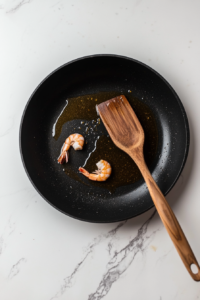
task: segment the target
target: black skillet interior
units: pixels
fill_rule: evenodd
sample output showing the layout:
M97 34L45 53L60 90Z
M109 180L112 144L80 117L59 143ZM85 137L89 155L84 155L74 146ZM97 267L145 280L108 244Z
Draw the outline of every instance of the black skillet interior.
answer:
M159 187L165 195L170 191L180 175L187 157L189 145L189 128L186 113L177 95L168 83L156 72L147 66L135 60L115 55L95 55L75 60L62 66L47 77L35 90L26 106L22 119L20 131L20 147L23 164L31 182L44 199L60 211L77 219L92 222L113 222L130 218L140 214L152 207L153 203L143 180L126 186L119 187L114 193L110 194L108 190L90 185L86 185L67 176L56 160L63 142L68 135L72 133L70 126L65 126L65 134L57 142L52 136L52 128L64 106L68 98L108 91L115 91L126 95L128 90L132 90L133 95L149 106L155 118L158 131L158 149L155 160L149 167ZM70 158L77 168L81 165L87 154L82 151L70 151Z

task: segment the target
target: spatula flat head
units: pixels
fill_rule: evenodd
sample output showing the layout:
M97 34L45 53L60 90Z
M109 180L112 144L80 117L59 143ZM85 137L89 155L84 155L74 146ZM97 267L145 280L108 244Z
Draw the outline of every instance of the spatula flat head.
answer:
M125 96L121 95L106 101L98 105L98 110L101 118L111 138L116 145L118 147L124 151L127 152L132 149L136 147L143 146L144 142L144 132L142 127L137 117Z

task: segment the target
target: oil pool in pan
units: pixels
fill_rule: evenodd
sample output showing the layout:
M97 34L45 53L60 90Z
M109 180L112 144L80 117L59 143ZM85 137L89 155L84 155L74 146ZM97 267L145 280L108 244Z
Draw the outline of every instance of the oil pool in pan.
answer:
M95 185L107 189L112 193L118 187L133 183L142 178L140 171L132 159L123 151L116 147L108 135L100 129L101 119L97 116L96 105L119 95L119 92L103 92L97 94L81 96L68 99L66 107L63 110L54 126L54 130L53 137L57 140L62 130L62 127L64 123L77 119L82 120L77 128L71 133L79 133L78 129L85 128L84 135L86 143L90 142L88 134L92 131L96 133L97 138L95 144L95 149L88 156L83 167L91 173L96 169L96 163L101 159L108 161L112 167L112 173L110 178L104 182L100 182L88 181L89 184ZM156 124L154 117L149 107L139 100L131 95L131 90L125 95L130 103L138 117L141 123L145 133L144 155L147 165L150 166L154 159L157 150L158 142L158 136ZM74 179L82 182L83 184L82 177L83 175L79 174L78 170L74 170L65 163L64 168L66 174ZM88 121L90 121L91 125L90 127Z

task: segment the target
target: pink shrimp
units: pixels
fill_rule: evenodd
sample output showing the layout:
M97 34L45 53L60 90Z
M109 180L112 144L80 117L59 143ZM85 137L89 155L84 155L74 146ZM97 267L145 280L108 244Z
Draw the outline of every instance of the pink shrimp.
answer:
M81 135L76 133L71 135L66 139L61 151L61 153L58 159L58 163L63 164L66 160L66 164L68 162L69 154L68 149L69 151L70 146L74 146L72 147L76 150L82 150L84 143L84 137Z
M92 174L85 170L84 168L80 167L79 170L83 175L87 177L91 180L96 181L104 181L108 179L110 177L112 169L110 164L106 161L105 160L101 160L96 164L98 168L99 169L93 172L95 174Z

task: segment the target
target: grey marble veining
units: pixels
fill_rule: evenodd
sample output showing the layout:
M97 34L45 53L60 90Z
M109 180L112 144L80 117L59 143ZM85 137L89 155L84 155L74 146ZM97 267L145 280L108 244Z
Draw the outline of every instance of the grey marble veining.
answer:
M72 281L74 278L76 274L79 270L79 269L84 262L87 258L89 254L90 254L92 250L88 252L87 253L83 259L78 263L71 274L72 275L70 275L63 279L64 282L57 293L53 296L50 300L56 299L60 297L65 293L66 289L71 287Z
M156 212L155 210L148 220L139 228L137 236L132 239L124 248L114 254L114 255L108 263L108 271L104 274L102 279L96 291L88 296L88 300L99 300L106 296L112 286L129 267L133 261L136 255L139 251L143 252L148 245L148 240L155 234L155 230L150 236L144 234L148 233L147 232L148 226Z
M172 251L175 251L174 247L173 247L163 255L157 259L156 264L161 263L163 262Z
M16 263L16 264L13 265L9 273L8 278L10 280L14 278L12 277L15 277L20 271L23 263L26 263L27 260L24 258L19 259Z
M10 217L3 231L3 232L0 237L0 257L2 253L3 254L4 251L7 245L7 241L8 239L12 234L15 230L16 229L16 225L15 221L13 221L11 217Z
M94 248L99 245L102 241L109 238L112 240L112 239L116 234L119 229L126 224L127 220L124 221L119 223L116 227L112 229L108 232L95 238L94 239L86 248L86 253L82 260L79 262L77 264L72 273L63 280L64 282L61 287L60 289L50 300L56 299L63 295L65 293L66 289L71 287L72 281L79 270L79 269L81 266L92 252L93 252ZM111 243L111 241L109 241L108 246L108 248ZM110 255L110 252L111 248L110 248L109 253Z
M33 1L31 0L20 0L22 1L17 0L11 1L12 0L7 0L2 3L0 3L0 9L4 9L5 10L7 14L12 13L13 13L19 10L23 5L28 4Z
M109 261L108 259L107 266L108 270L104 275L97 289L94 293L89 295L88 300L99 300L105 296L108 293L112 286L119 278L128 268L131 264L134 258L139 251L143 252L147 247L155 234L156 230L150 235L146 235L149 224L156 212L155 210L147 221L142 225L138 231L137 236L132 239L124 248L119 251L115 251L113 255ZM67 289L71 287L72 281L79 270L81 266L86 260L93 250L101 241L105 239L110 239L107 243L108 250L109 256L111 255L112 243L112 239L120 228L125 225L127 221L125 221L118 224L115 228L111 230L107 233L96 238L94 240L87 248L86 254L82 260L77 264L72 273L63 280L64 282L57 293L49 300L59 299L66 291Z

